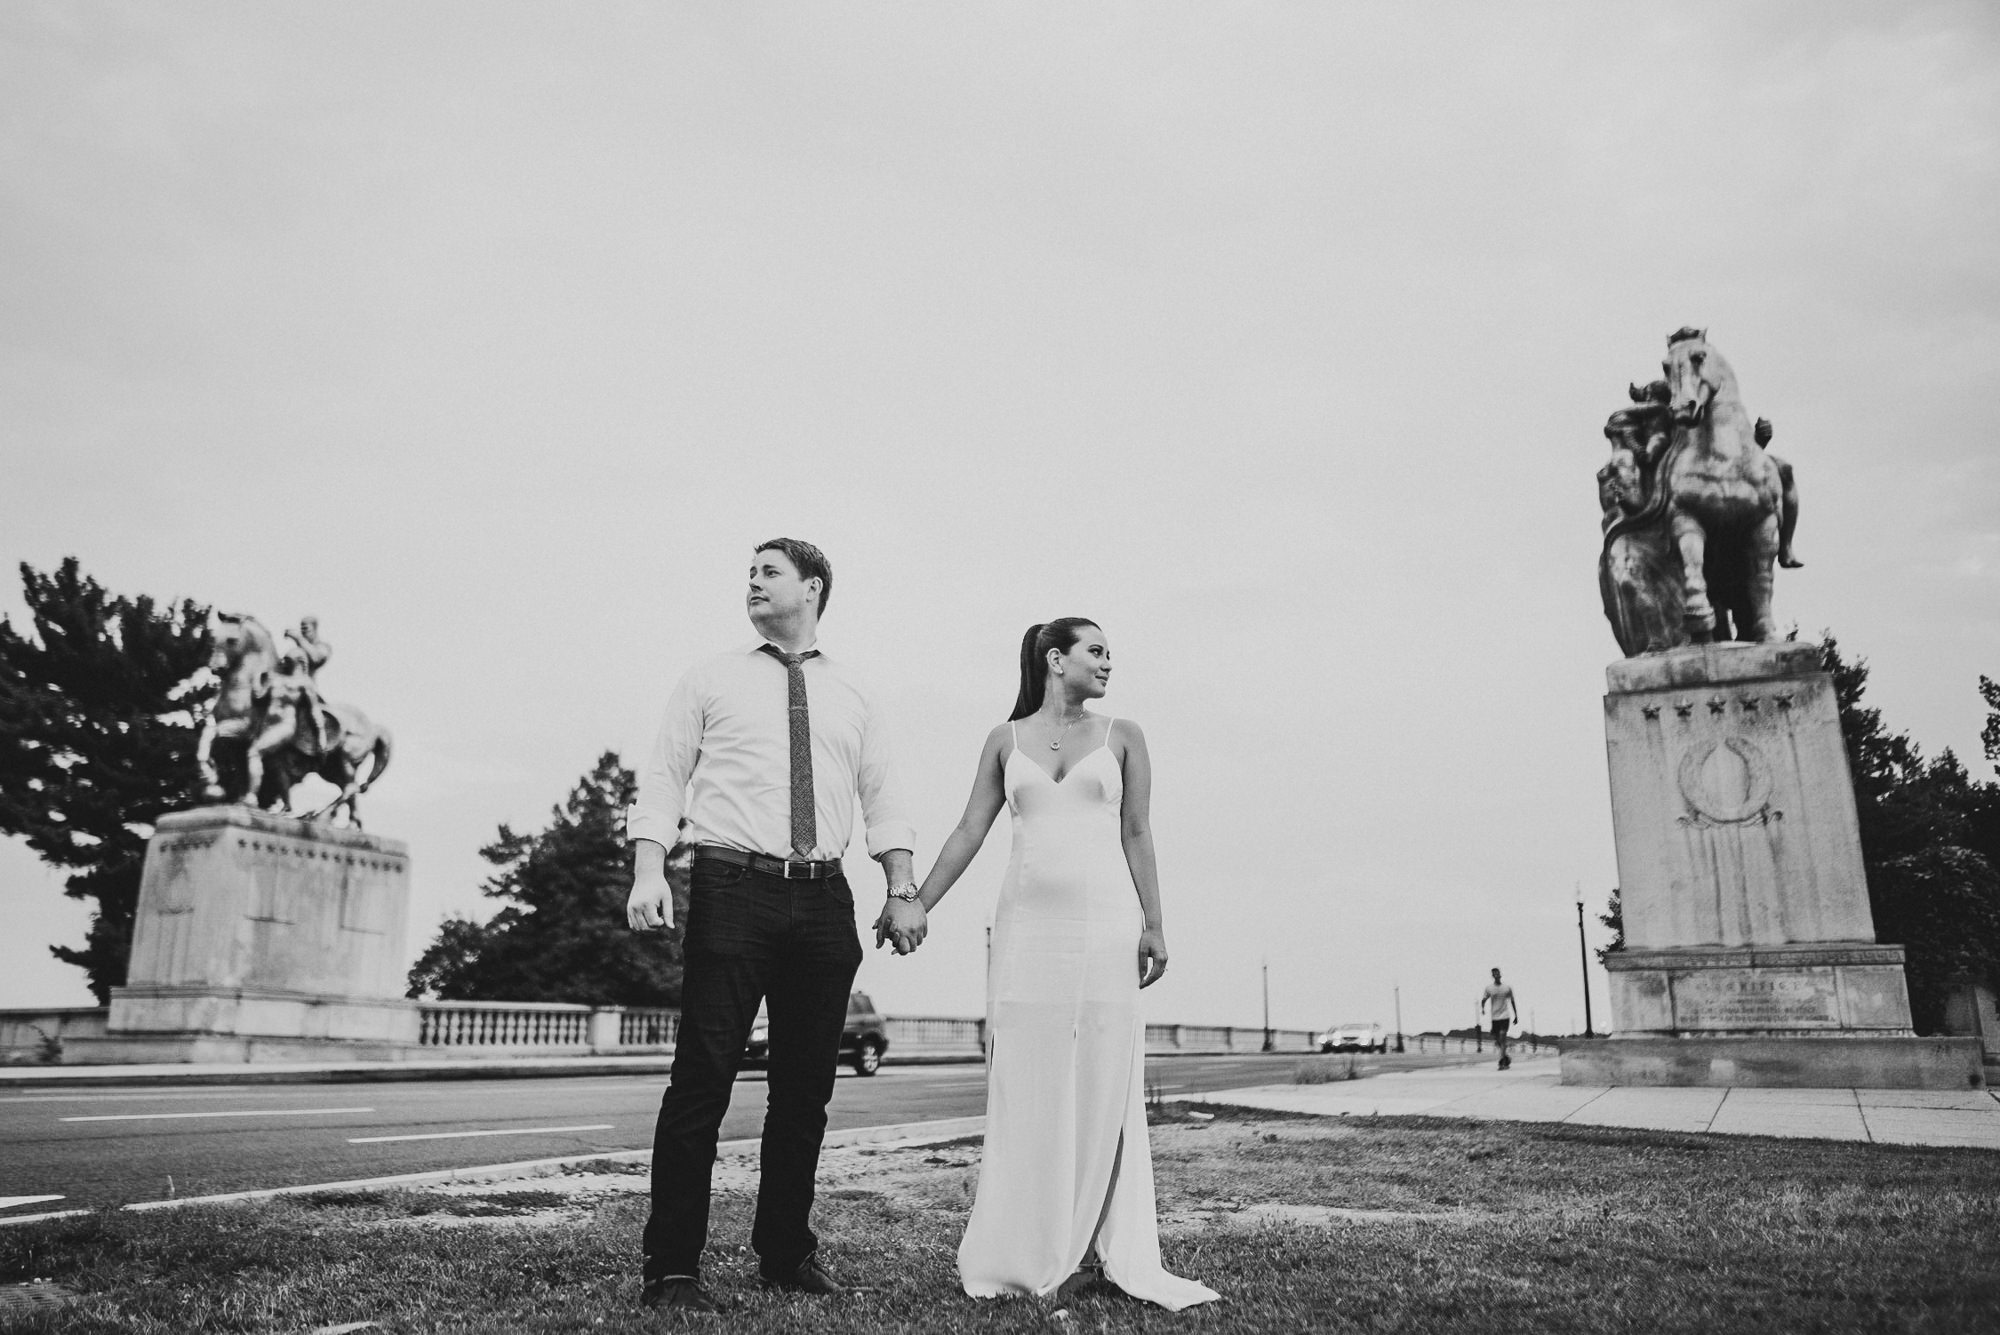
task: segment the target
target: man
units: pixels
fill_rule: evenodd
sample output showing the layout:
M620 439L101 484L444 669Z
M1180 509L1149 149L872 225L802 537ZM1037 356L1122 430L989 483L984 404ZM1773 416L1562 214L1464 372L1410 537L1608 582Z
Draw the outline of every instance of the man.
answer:
M753 1242L765 1285L822 1296L844 1291L821 1262L808 1218L851 984L862 955L841 857L849 841L858 796L869 853L884 865L890 896L877 926L901 954L917 947L928 928L912 875L913 831L895 786L888 736L875 703L839 660L816 649L818 625L830 591L831 568L816 546L775 538L753 553L746 609L762 641L699 663L675 687L627 822L636 861L627 919L636 930L672 926L672 899L664 864L684 817L692 859L681 1016L674 1062L658 1119L652 1171L652 1212L645 1229L642 1301L648 1307L717 1312L722 1306L698 1281L719 1127L759 1004L769 1004L768 1094Z
M1512 1066L1508 1051L1510 1027L1518 1012L1512 987L1502 982L1501 970L1496 967L1491 970L1492 984L1485 988L1479 1004L1490 1020L1492 1037L1499 1056L1498 1068L1504 1070Z
M328 720L317 682L317 673L330 657L331 646L319 637L317 616L304 616L297 630L285 630L284 635L293 645L284 655L297 664L289 690L297 709L297 734L310 754L323 754L330 744Z
M1768 451L1768 443L1773 438L1774 428L1769 419L1757 418L1753 428L1753 437L1757 445L1764 449L1779 471L1782 489L1782 509L1780 521L1780 543L1777 563L1784 568L1801 568L1804 563L1795 557L1792 546L1798 515L1799 498L1792 465L1777 454Z

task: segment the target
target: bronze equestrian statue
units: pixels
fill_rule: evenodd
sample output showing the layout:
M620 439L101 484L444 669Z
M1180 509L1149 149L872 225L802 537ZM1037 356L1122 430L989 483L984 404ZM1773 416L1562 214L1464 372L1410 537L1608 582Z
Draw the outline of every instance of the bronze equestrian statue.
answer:
M1791 547L1799 507L1792 467L1764 448L1772 436L1768 421L1751 422L1742 405L1733 371L1700 330L1683 328L1670 337L1664 379L1629 391L1634 406L1613 414L1603 429L1613 453L1597 474L1604 538L1599 564L1600 594L1619 646L1627 657L1716 640L1766 641L1778 638L1770 607L1774 566L1799 567Z
M281 648L260 621L244 614L218 613L209 667L219 677L219 693L203 721L196 757L209 798L289 811L291 790L308 774L317 774L340 790L333 801L303 818L316 821L346 807L348 823L360 829L357 800L385 771L393 749L390 733L353 706L324 701L315 677L331 650L319 636L316 618L304 618L297 632L286 631L287 645ZM220 743L227 772L216 761Z

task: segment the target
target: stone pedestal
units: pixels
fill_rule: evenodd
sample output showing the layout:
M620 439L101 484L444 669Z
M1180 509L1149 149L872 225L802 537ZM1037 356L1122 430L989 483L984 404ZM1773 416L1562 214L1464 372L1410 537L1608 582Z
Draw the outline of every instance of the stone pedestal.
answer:
M2000 1005L1993 990L1977 978L1962 978L1954 982L1946 998L1944 1029L1947 1034L1971 1037L1980 1041L1986 1064L1990 1067L2000 1063Z
M1608 958L1614 1036L1600 1042L1564 1045L1564 1080L1569 1083L1708 1084L1968 1088L1984 1083L1976 1046L1913 1037L1901 948L1876 943L1861 859L1852 789L1830 677L1819 669L1816 645L1700 645L1622 661L1609 668L1605 711L1613 817L1627 949Z
M75 1062L385 1059L403 1055L418 1041L418 1007L402 998L409 881L408 856L403 842L239 806L199 808L163 817L147 849L127 985L113 989L106 1035L65 1044L65 1060Z

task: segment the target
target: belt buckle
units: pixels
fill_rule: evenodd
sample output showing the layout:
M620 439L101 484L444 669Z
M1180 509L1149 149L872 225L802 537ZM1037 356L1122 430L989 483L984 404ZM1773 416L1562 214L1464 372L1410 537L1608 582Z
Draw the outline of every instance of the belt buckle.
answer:
M813 879L813 864L809 861L802 861L790 859L785 859L782 864L783 868L782 875L785 880L798 879ZM795 877L793 870L794 866L801 869Z

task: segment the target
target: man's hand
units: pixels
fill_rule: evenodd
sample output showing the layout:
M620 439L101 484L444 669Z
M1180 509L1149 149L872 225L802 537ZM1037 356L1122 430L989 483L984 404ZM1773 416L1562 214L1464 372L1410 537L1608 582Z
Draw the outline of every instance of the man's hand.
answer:
M639 931L673 927L673 902L671 886L665 873L666 849L657 842L647 839L635 840L634 877L627 904L628 926Z
M628 897L627 908L628 925L635 930L671 929L674 924L671 885L663 873L647 874L643 871L635 873L633 885Z
M874 924L877 948L887 941L893 942L896 955L905 955L914 951L928 935L927 913L920 901L891 898L887 902Z
M1137 960L1140 979L1139 985L1142 989L1158 981L1165 971L1168 957L1162 929L1149 927L1142 930L1138 943Z

